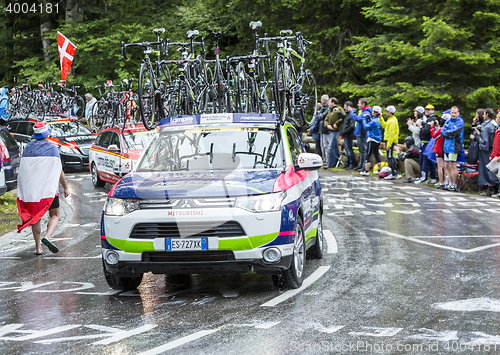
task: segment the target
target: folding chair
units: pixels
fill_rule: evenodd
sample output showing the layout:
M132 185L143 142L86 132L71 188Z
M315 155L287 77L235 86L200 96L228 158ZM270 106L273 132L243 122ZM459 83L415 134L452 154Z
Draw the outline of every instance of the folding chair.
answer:
M458 191L463 192L467 190L467 189L471 189L477 192L479 191L480 187L478 183L478 176L479 174L478 169L478 165L476 164L457 163L458 175Z

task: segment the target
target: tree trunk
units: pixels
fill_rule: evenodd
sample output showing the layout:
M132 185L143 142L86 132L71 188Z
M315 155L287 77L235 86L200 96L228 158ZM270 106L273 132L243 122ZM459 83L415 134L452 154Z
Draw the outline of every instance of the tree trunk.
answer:
M49 33L51 30L51 14L44 12L42 12L40 16L40 30L45 61L49 63L51 59L50 56L50 47L51 41L49 37ZM43 8L46 8L47 0L42 0Z
M66 3L66 23L68 23L71 21L78 21L78 0L67 0Z

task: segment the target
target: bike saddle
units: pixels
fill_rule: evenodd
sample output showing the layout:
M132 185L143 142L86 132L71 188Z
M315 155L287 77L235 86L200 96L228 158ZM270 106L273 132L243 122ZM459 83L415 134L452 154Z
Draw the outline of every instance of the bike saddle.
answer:
M199 31L197 30L188 30L186 34L188 39L190 39L194 38L199 35Z
M292 30L282 30L281 32L280 30L280 35L283 36L289 36L293 33Z
M153 31L156 36L156 34L160 34L160 35L164 33L165 31L165 29L163 28L155 28Z
M222 33L220 32L211 32L210 35L209 35L212 40L217 41L222 37Z
M256 21L252 21L251 23L250 21L250 26L252 30L256 30L256 29L261 27L262 26L262 22L260 21L254 22Z

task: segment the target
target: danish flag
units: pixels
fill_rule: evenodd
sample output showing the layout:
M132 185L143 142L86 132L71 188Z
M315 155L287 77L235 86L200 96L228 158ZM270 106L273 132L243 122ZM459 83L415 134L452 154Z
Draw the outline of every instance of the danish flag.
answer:
M60 58L61 68L61 80L65 81L69 73L70 68L72 64L76 49L76 46L70 41L64 35L57 31L58 39L58 49Z

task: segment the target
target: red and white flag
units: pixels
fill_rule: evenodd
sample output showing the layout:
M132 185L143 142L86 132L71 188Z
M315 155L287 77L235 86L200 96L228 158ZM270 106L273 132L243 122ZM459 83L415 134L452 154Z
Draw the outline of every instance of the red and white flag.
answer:
M58 49L60 58L61 70L61 80L65 81L69 73L70 68L72 64L76 49L76 46L67 38L59 32L57 32L58 38Z

